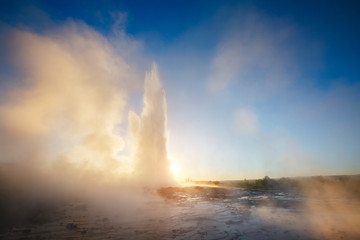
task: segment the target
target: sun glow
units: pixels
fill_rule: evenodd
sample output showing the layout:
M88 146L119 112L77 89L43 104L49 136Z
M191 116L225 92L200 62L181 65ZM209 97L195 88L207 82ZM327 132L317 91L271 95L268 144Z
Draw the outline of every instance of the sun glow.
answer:
M179 167L176 163L172 162L171 161L170 170L175 180L179 181Z

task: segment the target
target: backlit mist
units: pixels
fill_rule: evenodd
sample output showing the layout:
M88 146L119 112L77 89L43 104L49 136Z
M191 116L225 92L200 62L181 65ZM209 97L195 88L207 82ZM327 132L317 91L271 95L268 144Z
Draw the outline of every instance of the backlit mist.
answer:
M360 67L358 62L360 35L359 3L347 2L229 1L196 1L192 4L182 1L162 2L123 1L119 2L72 1L50 2L38 0L2 2L0 11L0 239L318 239L358 239L360 235L360 147Z

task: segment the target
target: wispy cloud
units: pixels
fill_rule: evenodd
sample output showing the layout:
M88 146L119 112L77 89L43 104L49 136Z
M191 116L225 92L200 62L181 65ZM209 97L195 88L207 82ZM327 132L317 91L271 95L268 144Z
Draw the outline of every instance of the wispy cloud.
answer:
M296 61L293 56L294 50L291 46L291 41L296 36L295 31L291 26L280 21L276 21L258 13L253 12L234 17L228 24L228 28L227 32L219 43L211 64L211 72L207 84L208 90L213 93L225 91L230 87L237 84L247 91L254 93L261 90L261 94L272 94L285 87L291 82L296 74Z
M259 132L259 128L258 123L257 116L252 110L244 108L240 109L237 109L234 114L233 125L233 130L237 132L244 135L253 135Z

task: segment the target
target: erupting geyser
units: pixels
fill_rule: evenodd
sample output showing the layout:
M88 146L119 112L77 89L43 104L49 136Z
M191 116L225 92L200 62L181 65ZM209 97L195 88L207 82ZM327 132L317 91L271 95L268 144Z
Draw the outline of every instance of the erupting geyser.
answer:
M130 130L135 144L135 175L140 178L143 183L151 187L159 187L171 184L173 180L169 171L169 162L167 156L167 129L166 102L165 93L161 85L156 64L154 62L151 72L146 74L144 87L143 110L140 117L133 112L130 112L129 119Z
M119 134L118 127L124 125L124 118L127 114L127 96L137 88L142 79L136 66L129 65L122 55L123 49L115 49L106 38L84 25L71 22L64 26L44 35L13 29L9 31L9 36L12 40L9 49L13 56L14 67L22 71L17 76L16 84L10 85L6 91L1 91L0 108L0 163L10 163L13 170L5 172L9 181L21 185L27 183L38 188L43 183L49 184L43 192L47 193L51 189L62 189L66 192L83 192L86 188L90 193L97 189L101 189L108 183L129 187L140 187L144 186L154 188L165 186L174 182L170 172L167 152L166 103L165 94L160 82L155 62L145 78L144 107L140 116L133 112L129 113L129 129L131 138L127 143L124 135ZM126 146L131 146L130 153L124 150Z

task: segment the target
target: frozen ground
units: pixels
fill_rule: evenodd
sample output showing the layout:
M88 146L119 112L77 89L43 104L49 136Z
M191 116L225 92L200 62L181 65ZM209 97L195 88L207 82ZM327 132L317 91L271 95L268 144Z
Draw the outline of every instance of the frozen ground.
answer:
M158 191L159 198L151 198L144 204L135 208L130 214L124 214L114 211L106 214L102 211L96 210L85 203L74 201L59 205L55 208L48 209L40 207L34 212L32 221L12 227L1 235L0 239L360 239L356 232L349 231L336 221L342 221L337 211L332 215L327 207L324 220L333 217L335 221L324 221L325 227L321 226L322 218L314 220L314 216L323 214L322 212L310 213L308 199L296 192L268 191L255 190L253 191L236 188L201 187L180 187L178 188L163 188ZM313 200L311 206L322 205L326 203L320 199ZM34 221L38 218L46 219L41 221ZM353 206L356 212L359 206ZM348 201L349 207L353 203ZM51 211L51 217L47 216Z

